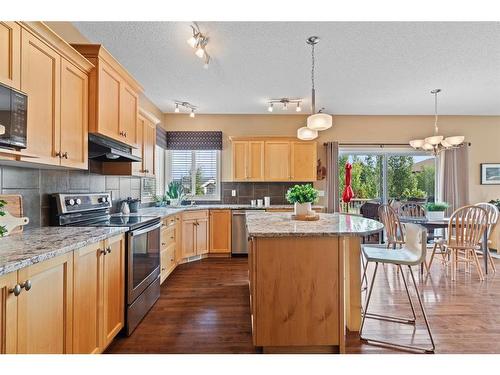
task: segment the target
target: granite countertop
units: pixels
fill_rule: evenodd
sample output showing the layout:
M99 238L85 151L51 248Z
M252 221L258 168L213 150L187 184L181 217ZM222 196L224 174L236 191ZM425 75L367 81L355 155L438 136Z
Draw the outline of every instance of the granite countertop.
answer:
M133 213L130 215L147 215L164 217L180 213L186 211L196 210L219 209L227 209L236 210L240 209L251 210L279 209L293 209L293 205L272 205L268 207L252 207L251 205L225 204L211 204L207 205L203 205L171 207L151 207L140 209L138 213ZM324 208L324 206L313 206L313 208Z
M315 236L364 236L379 232L384 228L380 222L358 216L335 213L331 214L325 214L321 213L319 221L301 221L291 220L291 213L253 212L246 213L247 230L250 237L258 237Z
M118 234L126 232L128 228L122 227L97 228L95 227L41 227L27 230L22 233L13 235L0 239L0 276L34 264L100 241L111 237Z

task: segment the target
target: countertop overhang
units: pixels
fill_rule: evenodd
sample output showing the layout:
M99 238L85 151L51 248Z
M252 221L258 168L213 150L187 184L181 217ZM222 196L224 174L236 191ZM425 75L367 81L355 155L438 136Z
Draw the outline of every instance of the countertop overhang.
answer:
M335 236L364 236L377 233L383 230L383 224L377 221L354 215L342 214L338 213L328 214L319 213L320 219L316 221L304 221L292 220L291 213L253 212L248 212L246 215L247 232L249 237L292 237Z

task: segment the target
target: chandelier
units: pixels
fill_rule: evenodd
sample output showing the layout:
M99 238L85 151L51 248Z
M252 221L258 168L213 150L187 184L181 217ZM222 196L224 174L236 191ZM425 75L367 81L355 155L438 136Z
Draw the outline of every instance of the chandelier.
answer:
M439 134L438 123L438 95L441 91L441 89L435 89L430 92L434 95L435 108L435 112L434 135L421 139L412 140L409 142L410 146L417 150L422 150L430 152L434 155L438 155L442 151L455 148L462 147L464 143L465 136L450 136L445 138L444 136Z
M312 91L311 102L312 106L311 115L307 119L307 126L298 129L297 134L297 138L304 140L311 140L317 138L318 134L318 131L326 130L332 126L332 116L328 114L322 113L322 109L316 113L315 102L315 46L319 41L319 37L315 36L311 36L305 42L311 46L312 65L311 74Z

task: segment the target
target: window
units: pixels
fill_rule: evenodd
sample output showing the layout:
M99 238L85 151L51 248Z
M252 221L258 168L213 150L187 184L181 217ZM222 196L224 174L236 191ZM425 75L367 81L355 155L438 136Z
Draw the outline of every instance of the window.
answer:
M346 149L341 149L339 157L339 197L342 211L357 212L362 204L367 201L387 202L392 199L401 200L422 200L433 201L435 197L436 171L436 162L435 157L426 154L407 150L389 149L380 150ZM349 204L345 204L340 200L345 186L345 166L346 162L352 163L351 178L351 183L354 193L354 198Z
M184 190L189 199L198 200L220 200L220 151L216 150L170 150L166 151L167 157L167 181L178 181L184 186Z

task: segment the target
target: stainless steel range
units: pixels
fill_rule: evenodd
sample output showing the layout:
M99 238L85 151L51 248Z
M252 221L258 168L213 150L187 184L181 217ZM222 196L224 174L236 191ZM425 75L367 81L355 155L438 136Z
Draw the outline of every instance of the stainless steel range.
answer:
M126 334L130 335L145 315L158 299L160 294L160 218L153 216L110 214L111 202L111 196L107 193L59 193L51 196L51 224L57 226L68 226L127 227L126 271L126 296L123 297L126 304Z

